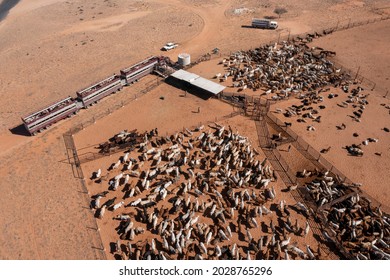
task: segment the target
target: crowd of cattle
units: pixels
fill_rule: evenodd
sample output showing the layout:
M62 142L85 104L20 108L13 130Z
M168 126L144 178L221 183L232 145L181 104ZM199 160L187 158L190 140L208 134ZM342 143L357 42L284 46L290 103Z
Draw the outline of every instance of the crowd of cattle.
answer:
M372 202L366 197L359 195L358 189L362 186L359 184L345 184L327 174L322 175L311 182L306 184L306 189L309 193L323 214L329 229L329 233L324 232L329 240L333 239L341 245L344 250L348 253L350 258L363 260L374 259L390 259L390 248L389 244L390 238L390 216L382 211L380 206L374 206Z
M120 157L119 161L109 166L107 174L103 175L101 169L94 173L94 180L100 182L104 176L108 180L107 189L92 196L91 206L96 209L96 217L103 219L114 219L118 240L112 242L111 251L116 258L125 259L312 259L320 258L321 251L304 244L311 228L306 220L309 209L302 203L289 204L279 197L275 188L277 176L273 170L252 146L247 138L235 133L231 129L216 124L207 129L202 126L192 131L188 129L169 137L160 137L156 134L145 134L143 142L138 144L135 150Z
M233 83L233 87L238 87L240 91L247 88L255 90L262 89L268 94L275 93L275 98L284 98L291 94L298 94L305 91L315 90L330 85L338 85L350 76L337 68L330 60L326 59L328 55L335 55L334 52L326 51L321 48L315 47L308 47L306 38L301 38L291 41L285 41L271 45L266 45L247 51L242 51L236 52L220 62L226 67L225 74L218 74L215 76L222 81L226 81L228 77L232 77Z

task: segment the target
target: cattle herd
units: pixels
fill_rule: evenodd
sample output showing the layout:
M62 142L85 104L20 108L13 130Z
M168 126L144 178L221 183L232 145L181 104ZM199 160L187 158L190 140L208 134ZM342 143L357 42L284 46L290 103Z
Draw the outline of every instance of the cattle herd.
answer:
M308 246L301 248L292 239L300 238L304 240L311 229L303 216L299 226L299 218L292 222L292 217L307 209L302 203L288 205L285 200L279 199L275 187L277 176L267 163L251 145L249 140L228 128L216 124L207 128L202 126L192 130L187 129L169 137L159 137L155 132L153 137L146 133L143 142L139 143L131 153L127 152L107 169L107 174L103 175L100 169L92 175L95 182L107 184L107 190L92 196L91 205L96 211L96 217L103 220L107 218L107 209L111 218L117 220L116 230L118 238L113 242L111 250L116 258L127 259L285 259L293 258L310 259L318 258L321 253Z
M130 151L125 153L103 173L101 168L92 175L96 184L106 185L107 190L92 196L91 205L98 219L114 219L117 239L112 241L110 251L118 259L320 259L322 255L319 244L315 249L305 243L311 230L307 219L316 212L302 202L289 204L278 196L277 175L246 138L229 128L216 124L206 127L202 126L192 130L188 129L170 136L160 137L156 129L144 134L144 138ZM304 186L327 220L328 230L322 231L325 238L342 246L354 259L387 259L389 255L389 217L378 208L373 207L368 199L359 196L355 191L356 185L343 185L327 173L321 174ZM347 199L339 201L340 197L351 194ZM290 192L297 186L289 186Z
M233 87L243 90L247 88L255 90L262 89L266 94L274 93L274 99L284 98L291 94L298 94L304 91L309 91L319 89L331 84L336 85L349 78L349 75L337 68L327 57L335 54L334 52L326 51L318 47L309 47L307 44L311 37L307 36L306 38L298 38L294 40L262 46L248 51L242 51L236 52L220 62L226 69L223 75L219 73L215 76L222 81L226 81L228 77L232 77L233 83Z
M328 240L334 240L347 252L347 256L353 259L367 260L370 259L390 259L389 243L390 233L390 217L382 212L380 206L373 206L371 200L361 195L355 190L361 186L357 184L348 185L340 182L327 174L323 174L311 182L306 184L306 188L315 202L320 207L320 211L329 227L327 231L323 231Z

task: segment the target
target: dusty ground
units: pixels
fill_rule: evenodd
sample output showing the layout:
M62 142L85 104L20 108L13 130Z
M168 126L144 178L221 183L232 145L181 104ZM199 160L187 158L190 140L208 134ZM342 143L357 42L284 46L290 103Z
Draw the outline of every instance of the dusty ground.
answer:
M354 30L346 30L334 33L328 36L323 37L315 41L312 45L320 46L326 49L336 51L336 61L355 72L357 72L370 80L376 84L376 88L379 94L384 95L390 88L390 66L388 62L390 59L390 52L387 47L389 43L389 36L382 36L382 34L390 34L390 25L388 21L384 21L357 28L359 32L354 32ZM350 48L352 44L354 47Z
M49 0L30 1L24 0L17 4L0 23L0 59L1 63L0 74L0 169L2 194L0 201L2 212L0 224L5 225L0 235L0 259L93 259L97 257L91 243L95 232L87 230L84 218L89 212L85 210L86 205L78 179L73 179L71 167L66 162L66 153L62 135L70 127L106 110L136 93L141 85L137 85L105 100L97 106L79 113L76 117L56 125L45 133L33 138L9 133L10 129L20 124L20 117L53 101L69 95L93 82L134 63L152 54L164 54L159 50L166 41L177 41L181 46L168 54L174 59L180 52L188 52L194 58L218 46L224 52L249 48L287 34L289 29L294 34L335 25L339 19L374 17L385 10L386 1L316 1L309 5L300 6L291 1L280 3L276 1L265 1L259 5L257 1L157 1L138 1L110 0L100 2ZM144 121L144 129L161 124L166 131L175 131L190 124L211 119L230 108L211 102L201 107L214 112L209 115L195 115L188 111L197 109L197 102L203 102L194 99L185 105L186 118L177 115L175 123L153 116L148 123ZM288 12L279 19L280 29L274 31L243 28L254 17L273 15L274 8L280 5L286 7ZM244 7L254 11L239 13L233 11ZM158 98L152 102L163 115ZM349 30L353 34L359 34L359 28ZM94 144L99 140L88 139L86 143ZM134 119L138 123L143 121Z

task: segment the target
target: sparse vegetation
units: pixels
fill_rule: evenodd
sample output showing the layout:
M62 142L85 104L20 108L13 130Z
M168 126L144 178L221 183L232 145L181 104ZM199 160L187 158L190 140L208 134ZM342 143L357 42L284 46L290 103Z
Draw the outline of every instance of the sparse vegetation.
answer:
M275 7L274 13L276 13L279 17L280 18L282 14L289 12L287 11L288 10L282 7L277 7L276 9Z

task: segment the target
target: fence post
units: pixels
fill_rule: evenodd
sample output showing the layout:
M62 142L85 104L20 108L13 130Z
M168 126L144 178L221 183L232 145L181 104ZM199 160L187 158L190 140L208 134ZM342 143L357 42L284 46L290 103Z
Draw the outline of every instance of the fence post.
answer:
M354 79L355 81L357 78L360 70L360 66L359 66Z

